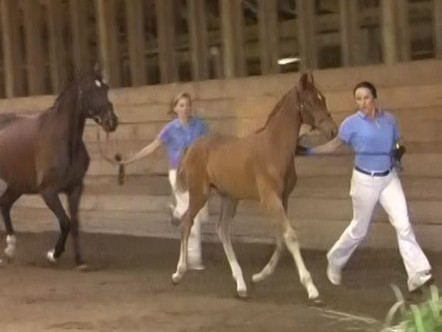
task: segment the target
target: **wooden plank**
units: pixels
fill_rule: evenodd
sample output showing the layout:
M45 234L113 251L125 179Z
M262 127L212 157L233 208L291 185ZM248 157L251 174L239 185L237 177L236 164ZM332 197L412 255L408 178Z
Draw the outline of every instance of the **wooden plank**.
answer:
M360 30L358 2L353 0L339 0L340 17L341 55L342 66L352 66L361 64L361 50L362 36Z
M230 78L242 76L245 74L245 62L243 40L243 25L242 0L224 0L220 2L220 14L222 42L222 53L224 77L226 78Z
M28 95L38 95L46 93L47 91L45 84L46 79L45 62L43 51L43 32L42 9L40 2L33 0L24 0L24 27L25 37L26 59L26 69L28 85Z
M23 65L23 56L20 45L19 22L18 2L15 0L1 0L1 12L2 36L4 59L5 81L5 94L7 98L24 95L25 91Z
M52 93L57 94L61 92L67 85L67 52L66 50L67 46L64 41L64 32L66 25L65 25L62 3L58 1L45 0L45 4L47 9L48 15L49 49L49 61L52 91Z
M435 56L438 58L442 58L442 2L439 0L433 0L432 2L433 8L432 13L433 11L433 23L434 37L433 37L435 48Z
M277 7L278 3L276 0L258 0L258 21L259 31L260 51L261 75L264 75L279 72L278 58L279 54L279 28Z
M398 49L398 57L401 61L405 62L411 60L411 45L409 15L409 7L408 0L397 0L396 4L397 24L396 31L397 29Z
M74 77L77 78L83 75L87 72L91 70L90 56L88 44L87 28L88 24L87 19L87 8L88 0L69 0L70 16L70 24L72 36L72 49L74 69Z
M380 4L382 21L381 29L382 41L383 62L388 65L396 63L398 60L398 51L397 24L397 17L396 13L397 7L395 1L387 0L381 0Z
M175 27L175 22L173 12L175 8L173 0L156 0L155 4L156 6L157 27L158 53L158 58L160 71L161 83L169 83L178 81L178 69L175 45L176 38Z
M312 70L318 68L317 32L315 5L315 1L307 0L297 0L296 4L297 12L297 34L299 46L300 66L300 70Z
M131 86L136 86L145 85L147 81L146 76L146 64L144 52L145 50L145 40L144 21L143 0L132 0L130 1L125 1L126 11L126 17L128 40L129 54Z
M116 4L115 0L95 0L95 4L97 19L97 32L98 36L100 60L105 79L109 82L112 87L120 87L122 82L121 69L118 48L118 33L116 11Z
M192 75L192 80L201 80L209 78L208 61L208 39L205 0L188 0L188 20L190 40Z

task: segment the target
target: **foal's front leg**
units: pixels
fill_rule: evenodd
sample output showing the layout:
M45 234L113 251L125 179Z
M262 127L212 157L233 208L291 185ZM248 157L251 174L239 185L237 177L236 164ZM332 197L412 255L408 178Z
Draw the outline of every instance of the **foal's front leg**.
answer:
M69 218L66 213L58 196L58 191L49 190L42 193L42 196L46 204L53 213L54 213L58 220L60 227L60 234L54 248L48 252L46 256L48 260L52 263L56 263L58 259L65 250L65 243L70 230L70 222Z

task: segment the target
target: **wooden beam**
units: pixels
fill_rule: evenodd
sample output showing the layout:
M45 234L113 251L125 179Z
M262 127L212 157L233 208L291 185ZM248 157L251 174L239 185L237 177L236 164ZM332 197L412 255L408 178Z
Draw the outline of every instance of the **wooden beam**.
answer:
M398 42L396 30L397 24L396 5L396 1L386 0L381 0L380 6L381 8L381 15L382 21L381 28L382 42L383 62L389 65L398 62Z
M23 55L21 51L20 44L18 2L15 0L1 0L1 6L0 10L1 14L2 38L4 58L5 82L5 94L7 98L25 95L25 93L23 66Z
M188 20L190 40L192 75L193 80L201 80L209 78L208 61L208 39L205 4L205 0L188 0L188 12L189 10Z
M52 90L51 92L57 94L61 92L67 86L67 55L66 48L67 46L64 41L65 39L64 35L65 23L63 19L62 4L60 1L45 0L45 4L47 9L48 15L49 48L49 61Z
M359 18L358 2L353 0L339 0L340 18L341 53L342 66L352 66L361 64L361 47L362 37L360 29Z
M24 26L25 38L26 60L26 70L28 85L28 95L40 95L46 93L45 80L45 62L43 50L43 32L42 9L40 2L33 0L24 0Z
M406 62L411 60L411 42L410 35L409 12L409 7L408 0L396 0L396 7L395 11L397 16L397 23L396 27L398 44L398 57L400 61Z
M279 54L279 30L277 6L279 3L275 0L258 0L258 22L259 30L260 52L261 74L264 75L279 72L278 58Z
M116 13L116 4L115 0L95 0L95 5L97 21L98 49L104 78L109 82L112 87L120 87L122 82L118 49L118 33Z
M91 70L90 55L88 47L87 32L87 7L88 0L69 0L70 14L70 23L72 35L72 39L74 72L74 77L77 78Z
M161 83L169 83L178 81L178 71L176 54L175 43L176 39L175 28L175 22L173 13L174 7L174 0L156 0L155 5L156 3L157 31L158 31L157 36L159 52L158 57L160 71Z
M442 58L442 1L438 0L433 0L433 19L434 39L433 37L435 48L435 56L438 58Z
M129 55L130 67L131 85L136 86L145 85L147 81L146 78L146 63L144 54L145 48L144 18L143 4L142 0L131 0L125 2L126 8L126 17L128 40Z
M243 25L244 27L243 19L242 0L224 0L219 2L220 4L220 14L222 43L222 53L224 77L227 78L231 78L245 75L245 61L243 41Z
M317 33L316 22L315 1L309 0L296 0L297 16L297 26L299 45L300 67L301 70L312 70L318 68L318 64Z

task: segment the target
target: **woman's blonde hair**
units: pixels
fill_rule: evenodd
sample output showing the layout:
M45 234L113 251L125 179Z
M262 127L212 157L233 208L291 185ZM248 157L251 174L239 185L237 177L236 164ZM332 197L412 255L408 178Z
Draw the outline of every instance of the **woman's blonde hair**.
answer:
M180 99L185 98L189 101L189 105L193 104L192 103L192 98L190 94L186 92L181 92L178 94L171 100L168 112L167 114L171 116L176 116L174 109L179 101Z

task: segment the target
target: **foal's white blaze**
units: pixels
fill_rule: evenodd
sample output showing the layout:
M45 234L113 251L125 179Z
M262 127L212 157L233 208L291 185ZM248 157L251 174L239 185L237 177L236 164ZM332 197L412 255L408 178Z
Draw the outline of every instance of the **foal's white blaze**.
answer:
M47 258L49 262L53 263L57 263L57 259L54 256L54 249L53 249L49 251L48 250L46 257Z
M99 80L95 80L95 83L97 87L101 87L102 85L102 84Z
M5 250L4 251L7 257L12 259L13 258L15 257L16 251L16 243L17 241L15 235L8 235L6 239L7 246Z

